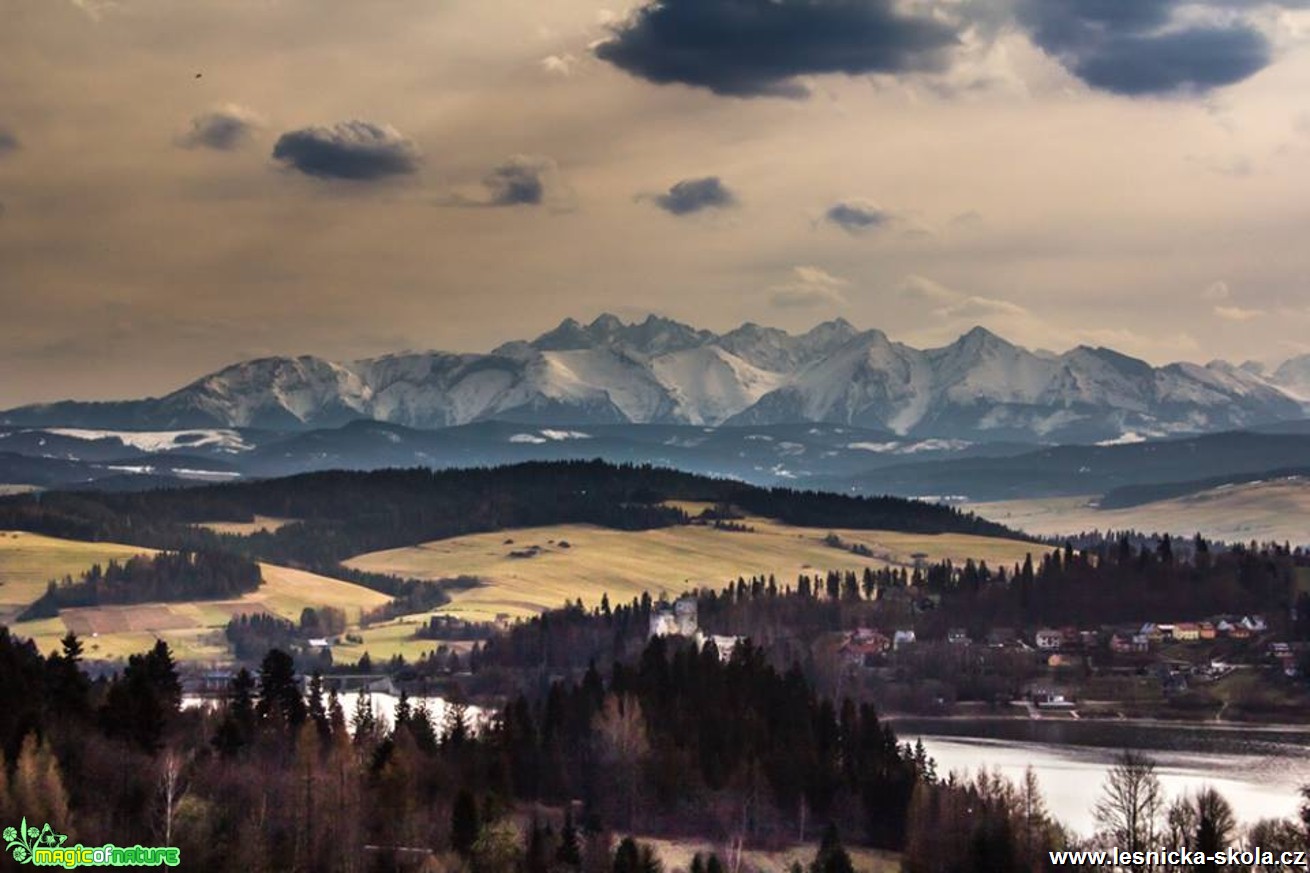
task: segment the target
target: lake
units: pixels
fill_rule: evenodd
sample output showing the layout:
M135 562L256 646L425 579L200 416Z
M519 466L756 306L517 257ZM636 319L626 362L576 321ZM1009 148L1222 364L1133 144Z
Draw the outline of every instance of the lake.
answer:
M1147 722L1050 719L958 719L904 718L891 722L902 741L921 740L942 776L951 771L974 773L984 766L1019 782L1028 766L1034 767L1051 814L1085 836L1094 830L1092 810L1102 790L1107 772L1125 747L1145 752L1157 762L1157 774L1169 798L1211 784L1229 800L1241 822L1249 824L1261 818L1296 816L1300 801L1299 787L1310 782L1310 728L1205 726Z

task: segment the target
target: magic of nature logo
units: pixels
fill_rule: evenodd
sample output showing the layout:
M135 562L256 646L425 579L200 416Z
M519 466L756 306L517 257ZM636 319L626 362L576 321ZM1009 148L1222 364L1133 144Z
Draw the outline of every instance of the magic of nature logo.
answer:
M2 834L6 844L5 850L19 863L69 869L80 867L111 866L164 866L175 867L180 864L180 849L173 847L117 846L111 843L97 846L66 845L68 837L55 831L48 822L41 827L28 823L25 816L19 826L5 827Z

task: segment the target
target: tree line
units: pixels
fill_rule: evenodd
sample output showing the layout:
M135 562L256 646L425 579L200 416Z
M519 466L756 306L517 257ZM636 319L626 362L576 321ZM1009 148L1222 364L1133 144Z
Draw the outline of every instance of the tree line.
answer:
M21 614L19 621L52 617L61 609L105 605L237 598L254 590L263 582L259 564L243 556L214 550L170 552L134 556L122 562L112 560L106 565L95 564L75 581L70 575L61 582L51 580L45 593Z

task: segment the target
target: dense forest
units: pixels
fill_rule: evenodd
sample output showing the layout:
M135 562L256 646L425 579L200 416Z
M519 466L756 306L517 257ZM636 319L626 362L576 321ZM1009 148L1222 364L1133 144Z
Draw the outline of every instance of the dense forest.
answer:
M899 851L906 873L1013 873L1053 870L1048 852L1070 848L1170 846L1209 851L1250 843L1274 850L1303 846L1310 818L1261 821L1242 833L1233 808L1212 788L1167 800L1149 759L1128 752L1110 772L1091 838L1075 837L1050 816L1032 773L1018 784L991 773L941 775L921 748L901 744L871 706L821 698L795 666L779 672L751 644L740 645L728 660L682 642L655 640L631 661L548 683L540 693L515 696L486 722L456 703L439 716L402 695L391 719L379 715L366 695L349 708L317 673L303 687L287 653L268 651L256 672L239 671L214 709L182 709L178 673L165 643L130 658L121 674L92 682L80 669L81 642L70 633L60 653L47 656L0 631L0 761L0 821L45 822L71 842L178 846L186 869L248 873L368 873L404 870L485 873L662 873L665 867L648 838L692 838L719 849L691 860L688 873L750 871L738 863L742 848L767 850L818 843L805 873L854 873L848 845Z
M22 613L20 621L52 617L61 609L116 604L226 599L239 597L256 589L262 581L259 565L246 557L212 550L166 552L132 557L121 563L112 559L106 566L94 565L76 580L69 577L61 582L51 581L45 593Z
M14 703L0 713L0 750L19 783L33 755L44 761L42 797L0 790L0 813L49 820L60 833L113 835L117 841L158 842L161 823L198 870L289 870L361 869L328 856L359 857L364 844L472 848L478 833L460 836L461 814L489 824L516 807L576 808L578 826L593 834L639 827L644 834L693 834L765 844L837 825L856 842L898 848L905 842L907 811L916 785L932 776L927 760L902 745L870 708L818 700L797 670L779 673L747 645L725 663L716 654L654 641L635 664L552 684L543 698L515 697L485 730L477 731L461 707L452 707L441 724L403 698L392 725L372 713L365 697L349 716L317 677L302 691L288 655L272 649L255 676L243 670L233 681L225 704L213 711L181 711L178 677L166 644L130 659L121 675L92 684L79 670L81 643L70 634L62 654L44 658L0 629L0 698ZM158 776L172 766L186 795L160 799ZM462 797L476 801L461 813ZM706 717L731 710L733 718Z

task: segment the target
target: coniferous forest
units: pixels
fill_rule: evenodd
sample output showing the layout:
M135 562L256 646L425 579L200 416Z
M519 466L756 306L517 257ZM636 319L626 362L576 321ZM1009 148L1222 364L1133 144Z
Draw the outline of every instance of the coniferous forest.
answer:
M51 581L45 594L24 611L19 620L54 617L60 609L104 605L236 598L257 588L262 580L259 565L246 557L223 552L206 550L197 552L162 552L152 556L142 555L132 557L123 562L111 561L105 566L94 565L77 580L67 578L61 582Z

